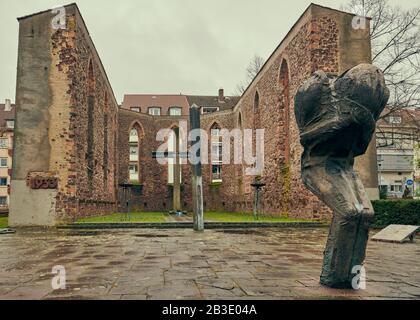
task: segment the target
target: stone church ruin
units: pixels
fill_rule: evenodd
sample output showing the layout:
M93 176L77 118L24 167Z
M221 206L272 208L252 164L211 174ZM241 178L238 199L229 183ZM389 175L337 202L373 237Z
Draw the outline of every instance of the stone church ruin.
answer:
M298 87L316 71L321 70L328 74L337 75L361 63L371 63L371 51L369 27L356 29L351 26L355 15L311 4L274 51L258 74L241 97L227 97L221 92L215 97L184 96L180 102L185 111L172 115L168 112L159 116L133 111L129 101L119 106L104 68L76 3L65 7L66 28L54 28L52 21L56 15L50 10L19 18L19 42L16 97L16 118L13 171L11 185L10 226L53 226L85 216L100 215L116 212L119 207L120 185L134 180L132 194L132 210L149 211L170 211L174 205L174 188L179 183L179 203L182 210L192 211L191 165L180 165L180 176L157 162L153 156L162 142L156 141L157 132L164 128L178 129L179 121L185 121L189 130L189 108L194 104L203 107L214 103L220 107L219 111L201 115L201 126L212 138L212 131L240 129L265 129L265 164L260 179L266 184L260 198L260 209L268 214L317 219L331 217L331 211L304 186L301 177L301 158L303 150L294 113L294 101ZM245 175L245 166L240 164L222 164L217 166L210 163L202 166L204 210L218 210L226 212L252 212L254 176ZM373 141L364 156L357 158L355 167L371 199L378 198L375 142ZM138 156L130 158L131 149Z

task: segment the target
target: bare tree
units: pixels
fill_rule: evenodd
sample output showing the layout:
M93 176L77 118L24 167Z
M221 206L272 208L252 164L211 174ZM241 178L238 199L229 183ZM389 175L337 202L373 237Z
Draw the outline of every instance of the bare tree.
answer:
M348 5L344 6L343 10L352 12L360 16L372 17L371 26L372 55L373 63L379 67L384 71L387 83L391 93L388 110L381 116L384 118L389 116L399 110L407 108L420 108L420 7L406 10L399 7L394 7L389 4L387 0L350 0Z
M238 84L236 88L235 95L240 96L244 93L247 88L252 81L259 72L263 66L265 62L265 60L261 57L259 55L255 54L248 66L246 70L246 76L245 80Z

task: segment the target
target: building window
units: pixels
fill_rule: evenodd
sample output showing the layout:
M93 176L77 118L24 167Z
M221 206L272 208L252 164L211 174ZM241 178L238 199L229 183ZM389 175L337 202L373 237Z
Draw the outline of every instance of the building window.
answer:
M212 170L212 182L222 182L222 139L221 132L220 128L216 125L214 125L211 130L211 148Z
M182 116L182 108L178 107L171 107L169 110L169 115L172 116Z
M7 149L9 144L8 141L8 139L6 138L0 138L0 149Z
M13 120L7 120L6 123L7 128L10 129L14 129L15 123L15 121Z
M172 129L168 140L168 152L170 155L168 158L168 184L174 184L175 168L176 144L176 140L177 134L174 129ZM182 182L182 170L180 170L180 172L179 181ZM181 142L181 139L179 136L179 146Z
M130 163L129 168L130 181L134 182L139 181L139 169L138 164L131 164Z
M160 116L161 114L161 108L159 107L153 107L149 108L149 115L156 116Z
M0 196L0 207L4 207L7 206L7 197L2 196L1 198Z
M389 123L392 124L401 124L402 122L402 117L398 116L390 116L389 119Z
M130 131L129 146L129 162L130 160L129 169L129 178L131 182L140 182L139 171L140 150L140 146L139 141L140 143L139 134L139 129L135 127Z
M131 142L135 142L137 143L139 141L138 132L136 129L132 129L130 132L130 144Z
M401 184L397 185L392 185L390 186L390 190L391 192L395 192L399 193L403 192L403 188Z
M0 186L7 186L8 179L6 178L8 177L0 177Z
M7 168L8 166L8 159L6 158L0 158L0 167L3 168Z
M203 107L202 110L202 114L208 114L212 113L220 111L219 110L219 108L217 107Z
M130 161L138 161L139 159L138 144L134 145L130 145Z
M131 107L130 110L134 112L140 113L141 112L141 108L139 107Z

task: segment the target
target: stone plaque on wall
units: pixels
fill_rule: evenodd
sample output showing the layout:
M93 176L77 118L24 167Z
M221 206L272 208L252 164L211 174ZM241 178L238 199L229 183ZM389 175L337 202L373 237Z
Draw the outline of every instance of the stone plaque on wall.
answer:
M31 189L37 190L56 189L58 188L58 179L53 177L31 177L29 183Z

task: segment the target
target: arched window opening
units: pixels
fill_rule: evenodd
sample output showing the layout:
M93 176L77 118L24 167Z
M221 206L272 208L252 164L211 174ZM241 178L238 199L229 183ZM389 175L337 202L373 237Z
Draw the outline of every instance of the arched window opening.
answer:
M254 109L257 110L259 108L260 100L259 94L258 91L257 91L254 98Z
M88 89L88 96L87 121L87 152L86 156L87 160L87 174L89 191L92 191L93 185L94 169L94 122L95 96L95 82L93 64L91 59L88 66L88 75L87 79L88 81L87 85Z
M288 65L286 61L287 60L283 60L280 70L280 84L282 88L284 97L285 104L289 105L289 96L290 92L289 79L289 72Z
M129 138L129 179L131 183L140 183L140 133L140 129L137 123L130 131Z
M104 110L104 116L103 137L103 144L104 142L103 149L103 171L104 185L106 186L108 182L108 170L109 162L108 143L109 139L108 138L108 112L109 108L108 103L108 97L107 93L105 93Z
M223 151L223 144L221 132L221 128L215 123L211 128L211 176L212 182L216 183L218 182L222 182L222 173Z
M139 160L139 142L138 133L137 129L132 129L130 135L130 161L133 162L138 162Z
M290 91L289 74L289 70L288 65L286 60L283 60L280 69L280 77L279 79L282 92L282 101L284 113L285 135L285 142L284 140L285 148L285 165L287 166L290 161Z

